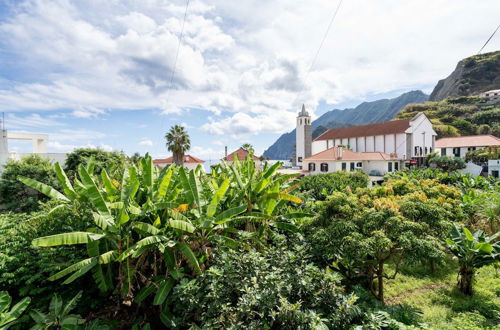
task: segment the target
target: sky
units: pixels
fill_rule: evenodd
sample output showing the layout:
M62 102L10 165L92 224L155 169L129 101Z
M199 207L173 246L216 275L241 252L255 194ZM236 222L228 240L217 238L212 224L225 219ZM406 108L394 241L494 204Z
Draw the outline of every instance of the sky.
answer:
M460 59L476 54L499 23L500 0L376 0L344 0L314 64L314 59L339 0L275 1L239 0L190 1L186 11L186 1L168 0L95 0L77 1L55 0L0 0L0 112L5 112L5 126L10 131L49 133L49 152L68 152L78 147L93 147L124 152L128 154L149 152L156 158L169 156L163 137L170 127L177 124L185 126L191 137L191 150L187 153L206 160L220 159L226 145L231 152L245 143L251 143L259 155L282 134L294 129L296 116L303 102L314 118L331 109L352 107L362 102L391 97L418 88L429 94L437 82L451 73ZM30 152L30 143L9 141L10 151ZM500 50L500 35L496 35L482 52Z

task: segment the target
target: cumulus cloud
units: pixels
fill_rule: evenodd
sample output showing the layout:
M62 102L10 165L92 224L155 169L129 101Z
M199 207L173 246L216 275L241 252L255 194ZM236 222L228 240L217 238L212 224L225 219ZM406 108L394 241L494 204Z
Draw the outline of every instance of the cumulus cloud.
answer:
M143 146L153 146L153 141L149 139L141 139L143 140L139 141L138 145Z
M451 71L459 59L474 54L497 24L498 1L488 0L472 2L468 0L378 1L371 2L356 0L344 2L314 66L309 72L311 62L337 3L326 0L314 0L296 3L292 6L285 0L263 2L222 0L198 0L190 3L174 75L174 67L186 2L178 0L166 2L161 0L108 2L96 1L81 3L62 0L24 0L0 21L0 48L13 55L24 79L10 80L4 77L0 85L0 109L15 111L71 110L73 116L80 118L94 118L114 109L154 109L169 115L181 115L190 109L205 109L217 116L202 127L204 131L214 135L243 136L265 132L278 133L293 129L296 112L303 102L313 112L321 100L329 104L389 91L432 86ZM500 38L493 38L485 51L500 48Z

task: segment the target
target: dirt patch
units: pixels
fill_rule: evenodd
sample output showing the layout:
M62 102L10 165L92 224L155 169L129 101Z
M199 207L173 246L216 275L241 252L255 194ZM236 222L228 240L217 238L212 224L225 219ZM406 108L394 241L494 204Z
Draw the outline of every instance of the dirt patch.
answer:
M386 305L393 305L398 304L401 300L414 294L424 293L425 292L438 289L442 287L446 286L450 284L450 282L441 282L443 283L432 284L428 284L412 290L405 291L398 295L385 300Z

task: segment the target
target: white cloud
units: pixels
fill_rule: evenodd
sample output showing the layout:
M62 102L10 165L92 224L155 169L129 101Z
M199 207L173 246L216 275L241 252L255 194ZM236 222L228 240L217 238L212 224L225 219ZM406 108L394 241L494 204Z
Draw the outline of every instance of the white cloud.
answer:
M190 3L176 69L172 81L171 76L185 8L185 1L164 2L160 0L109 2L69 2L65 0L29 0L23 2L0 22L0 50L8 50L28 72L41 78L23 81L2 79L0 87L0 108L12 111L72 110L77 118L94 118L114 109L154 109L168 115L181 115L190 109L204 109L217 115L202 128L213 135L239 137L266 132L281 133L294 127L295 113L303 102L313 111L321 99L330 104L398 89L432 86L451 72L459 59L474 54L496 26L500 4L497 0L471 1L467 0L377 1L344 1L331 31L311 72L306 74L337 2L323 0L291 3L285 0L236 2L232 0L194 1ZM500 49L500 37L496 35L485 51Z
M153 146L153 141L149 139L141 139L143 140L139 141L138 145L143 146Z
M64 124L56 120L44 118L38 114L32 114L25 116L12 114L8 114L5 118L5 125L7 129L22 129L27 127L34 128L46 128L58 126L63 126Z

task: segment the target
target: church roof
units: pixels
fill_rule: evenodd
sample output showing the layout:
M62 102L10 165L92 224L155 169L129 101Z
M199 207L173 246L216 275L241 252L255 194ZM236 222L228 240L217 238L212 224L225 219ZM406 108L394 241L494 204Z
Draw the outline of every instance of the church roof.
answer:
M237 155L239 161L247 159L246 158L250 153L245 149L241 147L239 149L230 154L223 158L223 160L228 161L234 161L235 155ZM259 160L259 158L254 155L253 158L255 160Z
M500 147L500 138L490 135L475 135L471 136L450 137L438 139L435 143L435 148L470 147L478 147L495 146Z
M190 155L184 155L184 163L204 163L205 161ZM157 159L153 160L153 163L156 164L172 164L173 162L173 156L172 156L165 159Z
M335 129L331 129L325 132L313 141L330 140L339 138L345 138L367 136L372 136L390 134L404 133L410 126L411 119L400 119L402 120L397 120L373 124L357 126L346 127Z
M305 161L352 161L375 160L399 160L396 158L391 158L391 156L385 153L381 152L354 152L345 148L342 148L341 157L339 157L339 147L335 146L326 150L313 155L302 160Z
M305 108L305 106L303 103L302 108L300 113L299 111L299 117L305 116L309 116L309 115Z

